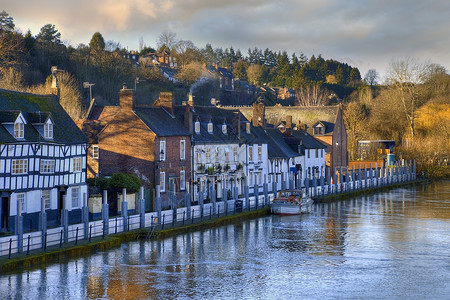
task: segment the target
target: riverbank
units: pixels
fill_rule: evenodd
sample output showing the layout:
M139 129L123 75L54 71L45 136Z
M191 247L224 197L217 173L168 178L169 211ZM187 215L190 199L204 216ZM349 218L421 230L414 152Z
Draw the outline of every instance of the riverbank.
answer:
M349 191L336 194L326 195L324 196L320 195L316 197L312 197L315 203L325 202L327 203L346 199L350 197L354 197L362 195L374 194L372 193L386 191L401 187L413 186L421 184L427 184L432 181L429 179L419 179L419 180L408 182L403 182L386 186L382 186L374 187L366 189L356 190Z
M49 247L45 251L41 249L33 250L31 254L21 253L12 254L10 259L6 256L0 258L0 274L13 273L26 269L30 269L53 263L57 263L97 252L119 247L122 243L134 240L151 238L152 239L160 239L188 232L194 231L231 224L242 221L261 217L270 213L270 209L266 207L254 211L244 212L209 220L205 220L199 223L190 224L178 227L166 224L162 229L160 224L152 228L139 229L108 236L104 238L100 237L92 238L90 243L88 239L79 240L75 246L75 242L66 243L61 246L57 245Z

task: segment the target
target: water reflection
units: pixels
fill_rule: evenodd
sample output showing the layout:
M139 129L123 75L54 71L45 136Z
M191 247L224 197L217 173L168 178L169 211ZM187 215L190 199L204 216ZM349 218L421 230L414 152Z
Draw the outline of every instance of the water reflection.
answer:
M446 298L450 291L447 281L450 276L450 251L448 247L450 240L450 182L441 183L410 189L397 189L388 192L359 197L338 202L315 205L313 213L299 216L270 216L258 219L181 235L158 241L143 241L131 242L116 249L40 269L0 277L1 298L12 299L54 298L59 299L270 299L306 298L310 299L329 298Z

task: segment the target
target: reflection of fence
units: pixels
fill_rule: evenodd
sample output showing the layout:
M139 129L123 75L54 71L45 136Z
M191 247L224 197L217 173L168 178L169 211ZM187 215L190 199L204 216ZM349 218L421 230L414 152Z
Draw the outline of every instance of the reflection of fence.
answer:
M394 185L415 180L415 167L402 166L398 167L351 170L346 170L345 175L326 179L322 177L304 180L292 181L274 182L252 187L247 186L243 188L242 194L238 195L239 191L236 187L231 193L234 199L218 201L213 196L209 203L203 203L203 195L199 195L200 200L198 205L182 207L171 210L161 210L147 213L141 208L145 205L143 199L139 199L137 214L128 215L127 205L123 206L125 213L120 217L108 218L108 204L102 204L102 213L103 219L89 222L87 218L88 208L84 208L83 218L85 222L46 229L44 233L40 230L23 234L7 236L0 238L0 256L10 256L16 252L28 253L35 249L42 249L46 251L48 247L56 248L65 245L77 245L79 241L90 242L92 238L103 238L107 235L139 229L148 228L148 235L152 234L155 228L161 229L177 227L198 223L246 211L255 210L269 205L274 197L274 192L283 189L301 189L312 197L318 197L372 188ZM344 174L341 170L340 174Z

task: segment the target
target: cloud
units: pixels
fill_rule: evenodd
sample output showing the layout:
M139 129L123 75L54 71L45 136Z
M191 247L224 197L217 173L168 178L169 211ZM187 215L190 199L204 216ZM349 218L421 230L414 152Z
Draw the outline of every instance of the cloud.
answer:
M386 66L390 60L407 56L417 56L423 59L429 59L450 69L450 59L448 55L450 48L450 0L389 0L371 1L349 0L344 1L332 0L287 0L283 1L253 0L211 0L207 1L195 0L132 0L126 1L104 0L55 1L47 0L35 1L24 0L5 3L3 8L16 20L16 25L31 28L35 35L43 25L48 23L55 24L62 34L63 39L67 39L73 44L88 43L94 32L100 31L107 40L114 40L131 49L137 49L141 35L149 46L155 46L157 37L164 29L169 29L177 33L177 37L192 41L201 48L207 43L211 43L214 47L230 47L239 48L245 54L248 48L258 47L271 49L275 51L302 52L309 56L322 54L324 58L345 59L345 62L352 62L363 69L362 74L372 66Z

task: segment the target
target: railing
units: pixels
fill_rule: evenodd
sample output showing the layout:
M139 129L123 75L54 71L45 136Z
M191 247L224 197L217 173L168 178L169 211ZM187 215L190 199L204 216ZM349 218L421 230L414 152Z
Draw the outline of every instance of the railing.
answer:
M104 238L108 235L145 228L149 228L149 234L156 228L162 229L178 227L201 222L239 213L243 211L249 211L268 206L273 200L274 196L273 189L279 190L281 186L289 187L293 182L284 182L282 183L271 183L258 186L257 198L253 193L254 187L242 188L242 194L235 199L179 208L175 210L163 210L159 212L153 212L116 217L105 220L99 220L69 225L62 227L49 228L45 232L37 231L26 233L20 236L16 235L7 236L0 238L0 256L10 256L19 252L28 254L33 250L37 249L60 248L67 245L78 245L78 243L91 243L93 239ZM386 176L366 177L335 184L301 187L310 197L321 197L359 190L388 186L404 182L415 180L415 174L404 172L389 172ZM67 233L63 232L66 227ZM88 226L87 231L84 226Z

